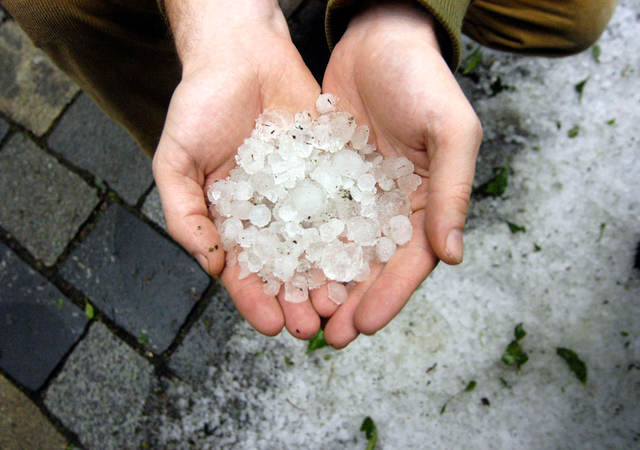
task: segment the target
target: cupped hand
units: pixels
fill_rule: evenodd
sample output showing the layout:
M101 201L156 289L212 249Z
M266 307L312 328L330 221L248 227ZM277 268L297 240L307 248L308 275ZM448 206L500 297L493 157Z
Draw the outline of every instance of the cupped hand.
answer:
M356 286L325 326L325 338L336 348L344 347L360 333L371 334L385 326L404 306L413 292L435 267L439 259L451 264L461 263L463 257L462 234L471 191L476 159L482 135L480 123L440 53L432 18L414 2L383 2L365 10L355 17L332 53L323 81L323 92L331 92L340 98L340 108L354 114L358 123L368 124L378 150L385 155L405 156L414 162L416 173L422 177L422 184L411 196L411 221L415 230L411 241L399 248L390 261L373 268L368 280Z
M240 12L231 16L245 18L244 23L220 20L225 8L220 8L216 11L217 23L202 25L200 36L190 37L184 35L198 28L199 16L187 18L185 27L173 26L177 46L183 65L183 77L173 95L160 142L153 160L154 176L158 187L169 232L200 264L211 275L220 275L238 310L253 327L267 335L279 334L284 324L295 337L310 338L319 330L320 319L309 301L297 305L264 294L262 281L255 274L238 281L238 265L225 266L225 257L218 232L208 214L205 191L213 182L226 177L235 164L234 157L238 147L251 133L257 116L267 109L312 110L320 89L291 41L284 18L279 10L248 18ZM196 13L206 17L207 5L202 3ZM189 10L176 12L177 21L182 20ZM209 39L205 32L213 28L217 34ZM244 2L229 2L230 10ZM247 9L251 15L257 8Z

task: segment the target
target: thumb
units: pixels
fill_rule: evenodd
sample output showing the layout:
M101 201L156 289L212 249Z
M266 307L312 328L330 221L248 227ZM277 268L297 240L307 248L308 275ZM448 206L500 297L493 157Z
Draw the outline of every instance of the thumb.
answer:
M476 115L472 112L472 117L466 121L457 120L453 127L441 127L439 136L428 139L430 156L428 185L427 187L425 231L429 242L436 255L443 261L449 264L459 264L463 258L463 240L462 235L469 203L478 151L482 138L482 129Z
M153 161L153 171L161 200L169 234L189 253L194 257L207 273L211 275L217 275L223 270L225 258L219 235L213 223L209 217L204 195L204 175L195 173L197 165L179 148L172 148L167 139L162 138Z

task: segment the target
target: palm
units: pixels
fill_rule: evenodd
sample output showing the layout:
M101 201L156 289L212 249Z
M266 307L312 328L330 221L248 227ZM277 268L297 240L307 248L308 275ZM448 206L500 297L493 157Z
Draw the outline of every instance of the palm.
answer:
M259 64L232 55L225 62L229 69L222 71L215 65L200 69L185 76L176 90L169 109L160 145L154 159L154 170L170 234L200 261L201 265L212 275L220 274L240 313L259 331L270 335L279 333L284 319L288 329L300 337L311 337L319 328L319 319L309 302L296 305L280 301L263 293L263 285L255 275L238 281L238 265L224 267L225 258L215 226L209 218L203 191L216 180L226 177L235 164L234 157L237 148L253 129L256 117L264 110L277 107L295 111L311 109L319 92L319 87L305 66L291 42L285 39L275 38L270 44L266 62Z

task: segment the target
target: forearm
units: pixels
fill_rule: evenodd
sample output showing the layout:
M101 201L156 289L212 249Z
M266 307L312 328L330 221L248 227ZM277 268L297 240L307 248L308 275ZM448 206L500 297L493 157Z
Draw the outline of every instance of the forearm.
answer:
M240 45L244 42L252 42L259 43L258 37L260 33L267 29L288 37L288 31L285 19L276 0L165 0L164 4L166 14L174 37L177 52L184 67L208 60L218 52L228 50L228 46Z

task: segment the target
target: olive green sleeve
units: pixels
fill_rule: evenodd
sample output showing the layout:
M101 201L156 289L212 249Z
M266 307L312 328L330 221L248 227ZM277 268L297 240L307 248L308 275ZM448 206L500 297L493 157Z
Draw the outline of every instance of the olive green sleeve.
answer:
M437 31L442 53L452 71L456 70L460 62L461 46L461 28L464 17L471 0L417 0L433 17L439 26ZM330 0L327 7L325 26L329 47L333 48L347 28L349 21L362 1L356 0Z

